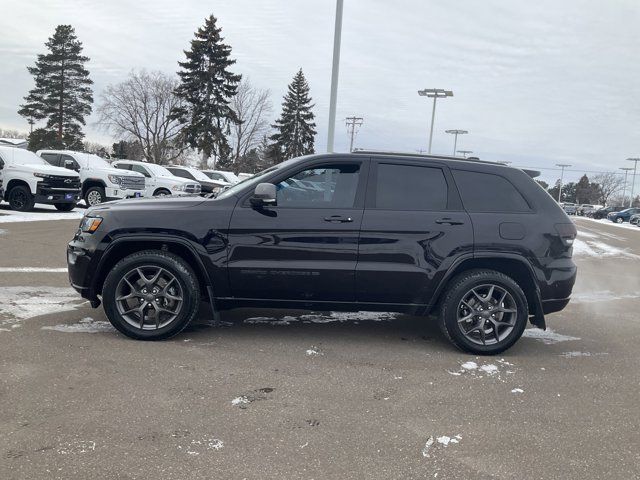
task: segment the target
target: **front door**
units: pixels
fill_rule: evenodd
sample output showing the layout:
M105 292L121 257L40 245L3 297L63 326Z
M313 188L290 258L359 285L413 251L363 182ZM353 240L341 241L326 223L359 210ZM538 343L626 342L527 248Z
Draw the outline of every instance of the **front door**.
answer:
M386 161L382 159L373 163L367 193L366 205L361 228L359 256L356 272L357 301L367 303L424 305L429 302L436 286L454 259L461 255L471 256L473 252L473 228L468 215L463 209L450 173L445 166L426 160Z
M362 219L367 168L366 162L335 159L320 161L285 172L270 181L277 186L277 205L253 209L247 198L240 199L231 218L229 233L228 269L232 295L237 298L310 301L355 301L355 268L357 259L359 230Z

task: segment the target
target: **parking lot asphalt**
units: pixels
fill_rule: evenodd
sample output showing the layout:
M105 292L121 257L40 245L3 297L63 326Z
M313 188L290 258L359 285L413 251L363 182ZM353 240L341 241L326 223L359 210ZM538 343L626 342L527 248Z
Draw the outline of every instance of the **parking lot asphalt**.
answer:
M206 308L197 323L170 341L150 343L130 340L111 329L101 308L93 310L67 284L64 249L79 220L4 223L0 223L0 478L233 479L425 479L640 479L640 316L640 231L576 218L580 234L575 246L579 275L572 301L564 311L547 317L548 331L530 330L511 350L498 357L472 357L456 350L443 338L432 319L380 313L336 314L263 310L238 310L223 314L223 325L210 326Z

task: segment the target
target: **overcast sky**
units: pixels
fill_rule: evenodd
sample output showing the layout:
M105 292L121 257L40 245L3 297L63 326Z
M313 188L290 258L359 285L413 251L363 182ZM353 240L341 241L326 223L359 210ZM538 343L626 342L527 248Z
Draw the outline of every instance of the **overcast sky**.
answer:
M582 170L613 170L626 165L625 158L640 155L640 32L640 2L636 0L345 0L336 133L336 151L349 149L344 117L355 115L365 118L355 143L357 147L409 151L427 148L431 104L417 94L417 89L437 87L454 90L454 97L439 102L436 114L433 153L451 153L454 139L443 130L457 128L471 131L457 145L487 160L511 160L515 165L551 167L557 163L569 163ZM256 86L271 89L276 116L286 87L299 67L305 71L314 101L317 127L316 151L325 152L335 5L335 0L135 0L2 0L0 23L0 127L26 130L28 126L15 112L33 83L25 67L33 63L58 24L72 24L84 46L97 102L105 85L123 80L130 70L144 68L173 73L197 27L213 12L236 61L235 70L249 77ZM86 132L88 140L108 142L109 137L96 128L91 117ZM556 171L546 170L543 175L548 181L557 178Z

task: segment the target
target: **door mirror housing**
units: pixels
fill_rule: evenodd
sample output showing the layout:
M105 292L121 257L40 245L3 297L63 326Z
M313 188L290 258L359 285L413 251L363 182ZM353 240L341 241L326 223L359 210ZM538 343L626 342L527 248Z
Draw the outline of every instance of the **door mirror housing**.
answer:
M250 202L253 207L273 206L277 205L276 194L276 185L269 183L261 183L256 186L253 196L250 198Z
M75 166L75 162L71 160L65 160L64 163L64 168L72 170L77 170Z

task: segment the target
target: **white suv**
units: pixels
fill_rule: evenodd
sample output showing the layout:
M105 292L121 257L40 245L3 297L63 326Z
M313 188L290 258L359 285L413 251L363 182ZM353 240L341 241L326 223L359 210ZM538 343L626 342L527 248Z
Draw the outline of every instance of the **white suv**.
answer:
M6 190L1 198L7 201L13 210L28 211L32 209L35 203L53 204L59 211L71 211L80 199L80 178L78 173L62 168L51 166L41 158L29 151L17 148L0 146L0 184Z
M144 176L138 173L130 172L125 173L114 168L105 160L97 155L74 151L54 150L38 150L37 154L50 164L78 172L82 183L82 196L88 206L93 206L106 201L125 198L139 197L144 194L145 184Z
M201 186L198 182L178 177L174 175L164 167L156 164L131 160L117 160L112 164L116 169L137 172L144 175L146 184L145 193L146 197L155 196L201 194Z
M233 172L214 170L202 170L203 173L212 180L229 182L229 184L234 185L240 182L240 179Z

